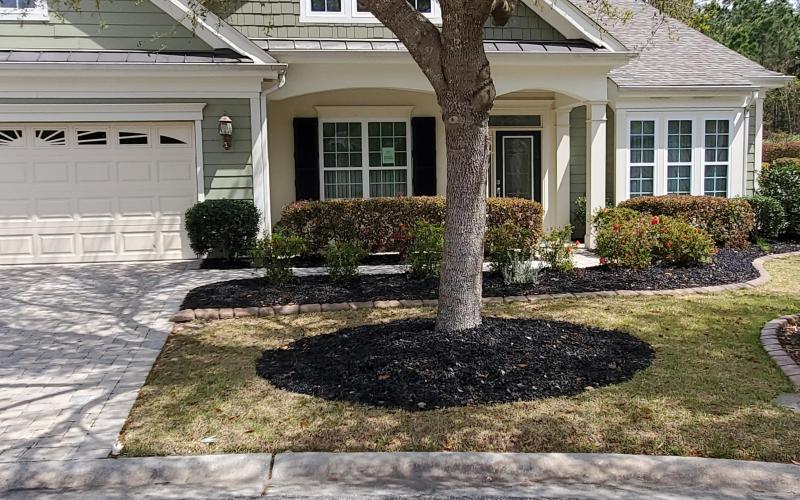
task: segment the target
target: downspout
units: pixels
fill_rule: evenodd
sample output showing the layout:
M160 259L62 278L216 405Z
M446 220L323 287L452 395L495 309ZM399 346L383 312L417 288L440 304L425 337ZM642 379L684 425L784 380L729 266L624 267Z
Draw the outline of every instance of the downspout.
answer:
M277 81L267 89L263 89L259 94L259 99L260 121L262 129L260 134L264 168L264 181L263 186L266 196L266 202L264 218L264 233L268 235L271 234L272 225L271 204L271 194L270 169L268 139L268 133L267 96L282 88L286 82L286 69L285 67L279 71Z

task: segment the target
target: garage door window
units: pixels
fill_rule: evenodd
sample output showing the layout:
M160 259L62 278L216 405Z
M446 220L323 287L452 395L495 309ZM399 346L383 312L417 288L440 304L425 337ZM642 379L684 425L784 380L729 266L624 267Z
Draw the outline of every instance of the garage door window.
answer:
M107 145L107 131L87 130L77 130L77 141L78 145L90 145L94 146L103 145Z
M34 134L36 139L34 143L38 146L66 146L66 133L65 129L36 129Z
M148 145L148 137L147 133L139 132L119 131L119 145Z
M23 131L14 129L8 129L6 130L0 130L0 147L9 146L22 146L24 141L23 138Z

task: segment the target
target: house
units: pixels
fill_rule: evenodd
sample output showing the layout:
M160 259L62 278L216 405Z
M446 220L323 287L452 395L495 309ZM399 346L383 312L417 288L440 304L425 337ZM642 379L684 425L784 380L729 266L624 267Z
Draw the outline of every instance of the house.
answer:
M197 200L225 197L251 199L263 211L263 227L270 228L285 205L297 199L444 194L446 182L444 130L432 88L395 36L353 0L241 0L224 13L195 16L185 0L83 1L80 9L48 10L47 0L3 0L0 4L0 264L174 259L192 257L182 225L182 213ZM781 86L787 78L767 70L677 22L663 19L640 0L612 0L629 17L593 13L589 0L522 0L507 27L485 27L485 43L498 94L490 122L493 146L489 196L519 196L542 201L548 228L570 223L576 197L585 195L590 210L637 195L679 193L739 196L753 191L760 162L764 90ZM437 1L413 0L415 6L435 23L441 21ZM230 118L233 137L223 142L218 123Z

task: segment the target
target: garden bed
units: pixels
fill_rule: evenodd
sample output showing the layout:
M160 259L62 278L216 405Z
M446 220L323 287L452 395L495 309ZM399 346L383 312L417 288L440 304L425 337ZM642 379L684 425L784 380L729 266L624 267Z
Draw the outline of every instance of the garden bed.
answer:
M800 324L799 326L796 320L784 326L778 333L778 339L784 351L794 360L797 365L800 365Z
M278 388L337 401L344 401L413 411L529 400L558 396L567 396L630 379L635 373L649 366L654 354L648 344L624 332L604 330L565 322L500 318L485 318L481 326L464 332L439 332L434 329L434 321L426 319L402 320L380 325L368 325L340 330L331 334L303 338L282 348L266 350L257 364L257 372Z
M636 270L602 266L561 273L546 269L541 272L539 284L507 285L497 276L488 273L484 275L483 295L489 297L587 292L613 290L655 290L713 286L747 281L759 276L751 262L764 254L758 247L752 246L743 250L721 249L710 265L695 267L655 266L641 270ZM381 300L435 299L438 295L438 279L414 280L403 274L360 275L351 283L335 284L326 276L296 277L291 283L274 287L261 277L217 282L190 290L180 309L265 307L274 305L355 302ZM770 249L774 254L800 250L800 243L774 243Z

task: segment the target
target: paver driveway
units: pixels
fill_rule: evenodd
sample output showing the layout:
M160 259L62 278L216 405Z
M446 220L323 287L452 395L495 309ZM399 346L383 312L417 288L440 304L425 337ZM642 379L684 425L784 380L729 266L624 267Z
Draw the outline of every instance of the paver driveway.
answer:
M199 273L189 272L190 262L23 267L0 267L0 462L104 457L110 453L134 400L165 340L170 327L168 320Z

